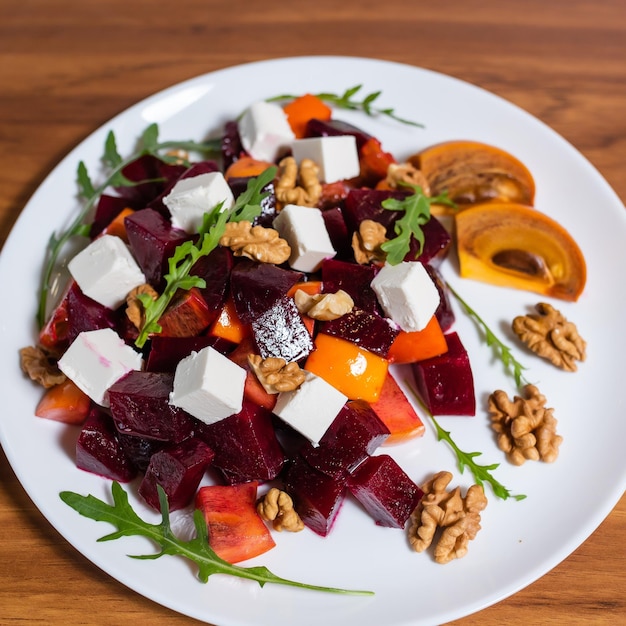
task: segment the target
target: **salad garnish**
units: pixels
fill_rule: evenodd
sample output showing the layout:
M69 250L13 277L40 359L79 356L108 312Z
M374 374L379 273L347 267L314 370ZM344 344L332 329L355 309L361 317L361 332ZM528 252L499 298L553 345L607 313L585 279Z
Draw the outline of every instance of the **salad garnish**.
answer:
M143 560L154 560L164 555L178 555L193 561L198 567L198 579L205 584L212 574L222 574L255 581L262 587L267 583L291 586L320 592L355 595L374 595L372 591L352 590L306 584L277 576L264 566L246 567L234 565L220 558L209 545L206 521L199 510L195 510L193 519L197 535L192 540L184 541L175 536L170 525L168 501L163 489L157 485L162 521L158 524L152 524L140 518L129 503L127 493L117 481L113 481L111 488L113 506L91 495L85 496L69 491L60 492L61 500L80 514L93 520L107 522L116 527L116 531L102 537L97 541L108 541L127 536L143 536L155 542L162 549L152 554L138 555L128 555L132 558Z
M173 254L168 260L168 272L164 277L167 284L160 296L155 300L148 294L137 295L144 309L145 321L135 342L136 347L142 348L150 335L160 333L162 329L158 321L179 288L187 291L193 287L204 288L206 283L201 277L190 275L190 271L198 259L207 255L217 247L228 222L251 221L262 211L260 204L267 193L262 190L276 175L277 167L271 167L258 176L249 180L246 191L238 196L232 208L223 211L223 202L217 205L203 216L203 221L197 241L190 240L178 246Z
M423 128L423 124L402 118L395 114L395 109L391 108L377 108L372 106L382 93L382 91L376 91L366 95L362 100L356 100L352 98L364 87L360 84L347 89L340 95L328 92L324 92L313 94L319 99L330 104L336 108L348 110L357 110L362 112L371 117L382 115L406 125ZM267 99L268 102L278 102L286 100L293 100L302 96L291 94L281 94Z
M416 258L420 255L425 241L425 237L422 226L430 220L431 214L430 209L433 204L441 204L455 208L456 204L449 199L446 193L431 197L425 195L421 186L401 182L400 184L413 190L412 194L403 199L389 198L380 203L383 208L404 213L405 214L394 223L394 230L396 237L383 243L380 247L386 254L386 262L394 266L401 263L410 249L412 237L418 242L418 248L416 252Z
M143 131L136 150L126 158L122 158L118 153L115 134L111 130L106 137L104 152L101 159L109 171L102 184L95 186L90 177L85 163L80 161L77 168L77 181L80 197L83 204L81 210L67 229L61 233L53 233L49 239L39 293L37 319L40 329L46 322L48 296L52 288L54 271L59 257L66 244L73 238L79 236L88 237L91 225L84 220L105 190L110 186L119 187L135 186L149 181L131 181L121 174L125 167L141 156L152 155L168 163L180 162L180 155L160 154L164 151L182 150L204 153L213 153L219 150L219 141L196 142L191 140L158 142L158 125L152 123Z

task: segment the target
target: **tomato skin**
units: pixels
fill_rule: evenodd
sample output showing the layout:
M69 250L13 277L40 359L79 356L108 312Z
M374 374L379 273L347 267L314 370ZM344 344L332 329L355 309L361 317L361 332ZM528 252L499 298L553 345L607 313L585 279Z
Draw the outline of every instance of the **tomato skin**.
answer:
M47 390L43 397L36 408L35 415L39 417L69 424L79 425L83 423L88 415L91 404L90 398L73 383L70 379L66 379L65 381Z

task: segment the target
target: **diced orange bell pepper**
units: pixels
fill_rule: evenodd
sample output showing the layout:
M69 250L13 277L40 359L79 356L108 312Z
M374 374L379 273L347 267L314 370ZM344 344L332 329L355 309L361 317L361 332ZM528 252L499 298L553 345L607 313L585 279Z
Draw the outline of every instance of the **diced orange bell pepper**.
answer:
M243 324L237 315L232 299L228 298L223 306L221 311L217 318L213 323L209 331L209 335L225 339L233 343L239 344L244 338L250 334L250 329L248 325Z
M306 94L295 99L283 107L287 119L296 138L301 138L305 137L307 123L312 119L318 119L326 121L331 120L332 110L321 99L311 94Z
M224 176L227 180L234 178L243 178L256 177L273 165L272 163L265 161L259 160L249 156L243 156L232 163L225 171Z
M314 341L314 349L307 359L304 369L321 377L353 401L359 399L374 403L379 397L388 372L388 364L387 360L344 339L328 335L324 333L318 333Z
M125 224L125 218L133 214L134 210L127 207L122 210L102 231L98 236L101 236L106 234L110 235L117 236L127 243L128 241Z
M395 444L412 438L424 436L425 428L423 423L401 388L392 375L388 373L379 398L376 402L370 403L371 408L390 431L390 436L385 440L384 445Z
M199 289L194 287L178 296L171 303L159 320L159 324L162 328L161 335L165 337L192 337L199 334L208 327L211 322L213 314L210 310Z
M424 329L420 331L410 332L402 331L398 334L389 351L387 357L390 363L406 364L415 362L443 354L448 350L446 339L437 319L434 315Z
M48 389L37 406L35 412L36 416L66 423L79 425L84 422L89 412L91 402L89 397L73 383L70 379L66 379L64 382Z
M268 528L256 511L257 483L253 481L235 485L214 485L201 487L197 494L195 504L202 513L207 523L209 544L219 557L231 563L235 563L252 558L266 552L276 545Z

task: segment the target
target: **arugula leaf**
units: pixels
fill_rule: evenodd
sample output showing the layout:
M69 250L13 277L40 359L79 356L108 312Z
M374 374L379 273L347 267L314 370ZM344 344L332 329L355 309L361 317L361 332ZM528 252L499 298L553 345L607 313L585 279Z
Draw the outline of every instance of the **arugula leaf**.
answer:
M446 285L449 290L462 306L465 311L484 332L487 346L492 348L495 354L502 362L505 368L506 373L512 375L518 388L521 388L529 383L524 377L522 372L527 369L516 360L512 353L511 349L507 346L496 336L482 319L461 297L451 286L447 281Z
M40 329L46 322L48 297L52 288L54 272L62 250L71 239L77 236L89 236L90 226L85 220L100 197L109 186L117 187L134 186L146 181L134 182L123 176L122 171L127 165L143 155L152 155L170 164L179 160L180 156L162 155L161 151L178 149L203 153L219 153L220 145L219 141L196 142L192 141L174 141L158 142L158 125L152 124L144 130L137 150L124 160L118 152L115 135L112 131L107 134L102 161L109 170L108 176L102 184L96 187L93 183L84 162L80 161L77 168L77 182L79 194L83 201L81 210L67 229L61 233L52 235L47 246L38 299L37 319Z
M423 249L425 238L422 226L430 220L430 209L432 204L442 204L453 207L457 207L444 193L433 197L426 196L420 186L406 183L401 184L412 189L414 193L402 199L388 198L382 202L381 206L386 209L404 213L405 214L394 223L394 231L397 236L393 239L387 241L381 245L381 249L386 253L386 262L393 265L400 264L409 252L412 238L416 239L418 243L417 258Z
M118 482L113 482L111 489L113 506L91 495L85 496L69 491L64 491L59 494L62 501L83 516L96 521L108 522L117 529L113 532L102 537L97 541L108 541L130 536L143 536L153 541L160 547L160 551L150 554L130 556L142 560L154 560L165 555L181 556L195 563L198 568L198 579L205 584L213 574L223 574L255 581L262 587L267 583L291 586L316 591L331 593L357 595L374 595L369 591L351 590L307 584L279 577L263 566L245 567L232 564L220 558L209 545L206 521L199 510L194 511L194 523L197 535L192 539L187 541L177 538L171 529L167 497L161 486L157 486L162 517L160 524L152 524L141 519L129 504L128 495Z
M144 309L145 321L135 342L137 348L142 348L150 335L160 333L162 329L158 321L179 289L188 290L194 287L205 287L205 280L189 274L198 259L207 255L217 247L226 227L227 221L240 221L244 219L251 221L261 212L261 202L267 194L263 189L276 176L276 167L271 167L255 178L249 179L246 191L239 195L231 209L222 211L223 203L218 204L205 214L197 242L188 241L178 246L168 261L168 272L165 276L166 285L160 296L155 300L145 293L138 296Z
M381 96L382 91L376 91L367 95L361 100L352 99L364 87L360 84L347 89L341 94L337 94L329 92L322 92L314 94L319 99L330 104L335 107L347 110L360 110L370 117L374 117L378 115L383 115L401 123L407 125L423 128L423 124L408 120L397 116L393 108L376 108L371 105ZM266 102L277 102L287 100L293 100L302 96L291 94L282 94L267 99Z
M493 476L491 472L499 467L499 463L487 465L480 465L473 460L483 454L480 452L465 452L459 448L452 438L450 432L443 429L432 414L427 408L419 395L409 382L406 383L408 387L416 400L420 405L433 423L435 427L438 441L445 440L456 454L458 467L460 472L464 473L466 467L470 470L477 484L481 485L485 482L490 484L495 495L501 499L505 500L511 497L518 501L525 499L527 495L514 495Z

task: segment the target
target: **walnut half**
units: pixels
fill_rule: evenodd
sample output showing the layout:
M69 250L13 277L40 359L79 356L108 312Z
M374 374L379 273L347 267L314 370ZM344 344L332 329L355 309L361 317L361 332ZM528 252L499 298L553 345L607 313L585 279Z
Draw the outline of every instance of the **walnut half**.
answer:
M58 368L55 360L48 355L42 348L30 346L20 349L20 364L23 371L34 381L46 388L50 388L62 383L66 380L66 376Z
M276 230L258 225L252 225L250 221L243 220L238 222L228 222L223 235L220 240L220 245L231 248L235 256L243 256L262 263L282 264L288 260L291 254L291 249L287 241L281 238Z
M286 530L292 532L298 532L304 529L304 524L295 509L292 498L287 493L276 488L271 488L263 498L257 503L257 511L262 520L273 522L273 528L278 531Z

